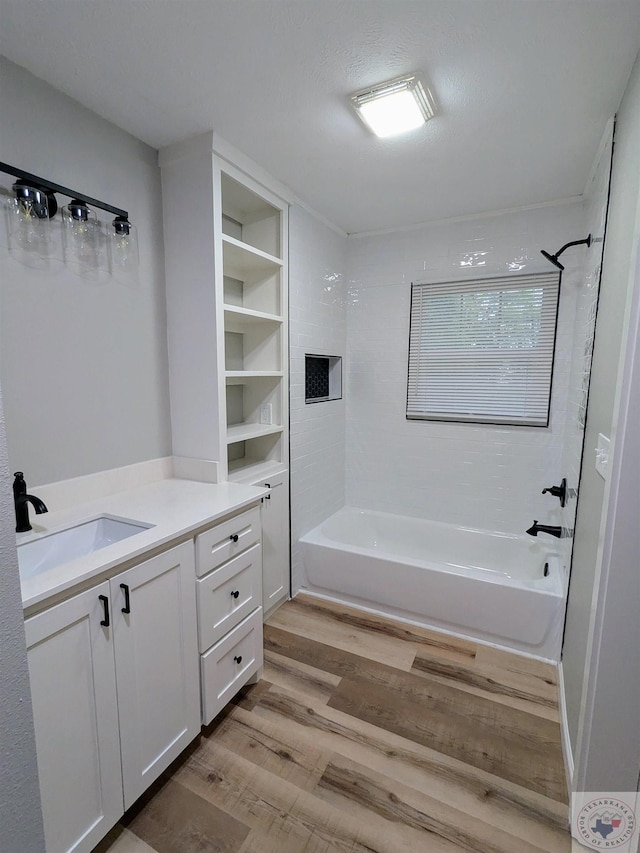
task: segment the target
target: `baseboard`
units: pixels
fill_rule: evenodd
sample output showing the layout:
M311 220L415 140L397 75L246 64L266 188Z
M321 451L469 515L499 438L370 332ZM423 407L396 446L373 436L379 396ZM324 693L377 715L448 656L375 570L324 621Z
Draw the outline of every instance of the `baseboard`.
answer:
M558 689L559 711L561 731L561 737L568 794L571 795L573 788L574 766L574 761L571 743L567 714L566 697L564 681L563 665L561 661L557 666L558 676Z

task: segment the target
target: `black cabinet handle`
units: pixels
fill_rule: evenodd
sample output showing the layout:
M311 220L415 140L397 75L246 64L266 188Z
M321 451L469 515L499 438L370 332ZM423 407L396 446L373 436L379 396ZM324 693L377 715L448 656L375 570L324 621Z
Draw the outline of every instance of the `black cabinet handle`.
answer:
M234 662L238 663L239 665L242 661L242 656L240 655L238 656L234 656Z
M129 588L127 584L121 583L120 587L123 591L125 598L125 607L121 608L121 612L125 614L131 614L130 605L130 592Z
M237 543L239 538L238 534L232 534L229 539L235 543Z
M237 590L233 591L230 592L232 593L230 593L233 598L236 599L239 597L239 591Z
M102 603L104 608L104 619L100 623L101 626L108 627L110 626L109 601L108 597L105 595L99 595L99 599Z
M271 495L270 493L268 494L263 496L263 500L269 500L271 499ZM264 485L266 488L270 489L271 487L271 485L270 484L265 482Z

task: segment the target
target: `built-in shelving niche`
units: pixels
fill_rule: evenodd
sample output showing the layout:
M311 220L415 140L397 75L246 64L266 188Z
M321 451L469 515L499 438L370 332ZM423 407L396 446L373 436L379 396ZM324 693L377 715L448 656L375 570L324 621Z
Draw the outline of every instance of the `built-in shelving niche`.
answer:
M342 357L313 354L305 354L305 403L314 403L342 399Z
M282 258L282 249L280 241L280 211L224 172L221 177L221 185L223 205L222 230L224 235L243 242L260 251L277 258Z
M263 432L269 427L282 430L282 399L279 386L281 380L277 377L244 377L241 382L235 382L236 376L227 380L226 393L227 421L227 440L237 440L238 427L259 426L264 427Z

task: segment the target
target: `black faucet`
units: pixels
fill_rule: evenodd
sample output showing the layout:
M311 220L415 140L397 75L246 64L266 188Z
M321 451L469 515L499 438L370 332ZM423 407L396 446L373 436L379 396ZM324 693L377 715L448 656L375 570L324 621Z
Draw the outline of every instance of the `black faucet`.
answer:
M567 501L568 495L567 482L566 478L563 478L559 486L553 486L542 489L542 494L548 493L559 498L561 507L565 507Z
M562 526L555 526L540 524L535 519L533 525L525 532L532 536L537 536L540 532L549 534L558 538L564 538L565 536Z
M35 510L36 514L42 514L48 511L44 502L35 496L27 494L27 485L25 481L23 472L15 472L13 486L16 523L16 532L26 532L32 529L29 521L28 504L31 503Z

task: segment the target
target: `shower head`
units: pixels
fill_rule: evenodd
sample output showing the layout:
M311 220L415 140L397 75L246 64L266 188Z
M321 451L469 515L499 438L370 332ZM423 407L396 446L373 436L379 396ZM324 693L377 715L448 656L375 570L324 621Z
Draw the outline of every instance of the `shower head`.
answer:
M555 266L562 271L565 269L563 264L560 263L557 258L557 254L553 256L544 250L541 250L541 254L551 262Z
M586 239L573 241L567 243L553 255L550 254L544 250L541 250L541 254L555 266L562 271L566 268L558 260L559 256L569 247L583 244L589 247L592 241L592 237L590 233Z

